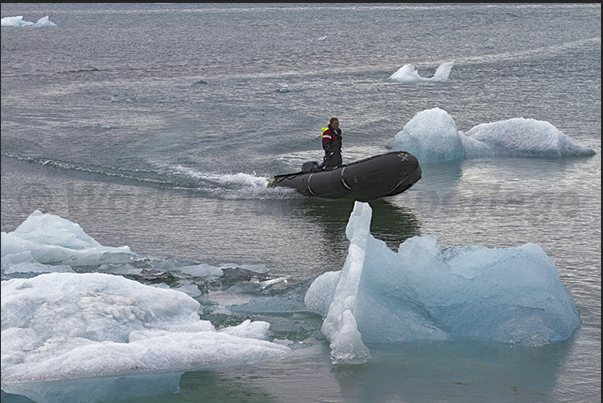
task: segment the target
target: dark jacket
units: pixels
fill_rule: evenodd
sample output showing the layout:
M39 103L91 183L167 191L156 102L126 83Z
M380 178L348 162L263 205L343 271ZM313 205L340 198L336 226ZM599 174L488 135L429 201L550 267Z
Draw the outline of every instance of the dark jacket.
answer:
M324 169L333 169L337 167L342 165L342 159L341 150L342 142L341 129L334 129L329 125L327 130L323 132L322 139L322 146L325 151L324 164Z
M342 142L341 129L334 129L329 125L327 130L323 132L322 139L322 145L324 150L326 154L330 154L331 152L336 151L341 152Z

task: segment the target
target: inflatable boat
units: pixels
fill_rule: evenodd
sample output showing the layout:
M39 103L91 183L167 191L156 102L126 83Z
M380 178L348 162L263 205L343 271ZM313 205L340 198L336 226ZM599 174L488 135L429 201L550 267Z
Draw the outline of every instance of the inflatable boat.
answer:
M408 189L421 179L422 172L417 158L408 152L396 151L371 157L335 168L331 170L324 169L316 162L311 161L303 163L301 172L273 176L267 187L286 187L295 189L303 195L307 196L331 199L347 198L359 201L368 201L399 194Z

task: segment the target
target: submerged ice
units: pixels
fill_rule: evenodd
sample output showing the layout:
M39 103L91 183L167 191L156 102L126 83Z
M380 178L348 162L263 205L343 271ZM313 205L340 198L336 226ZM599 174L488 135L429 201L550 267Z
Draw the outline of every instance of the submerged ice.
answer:
M370 352L365 343L398 343L417 340L442 340L458 337L468 337L492 340L497 342L536 346L566 339L580 326L581 320L570 292L561 282L555 265L538 245L529 243L517 248L492 249L482 246L470 246L442 248L433 236L413 237L401 244L397 253L388 248L384 242L376 239L370 234L371 209L369 204L356 202L346 230L350 243L348 255L342 271L324 273L312 283L305 297L306 306L311 311L324 316L322 331L330 342L332 363L337 364L355 364L365 362L370 358Z
M465 133L458 130L455 122L447 112L438 107L420 112L409 121L400 132L395 135L392 151L407 151L416 156L421 163L434 163L482 157L506 156L527 157L563 157L595 154L594 150L575 141L549 122L523 118L517 118L496 122L477 125Z

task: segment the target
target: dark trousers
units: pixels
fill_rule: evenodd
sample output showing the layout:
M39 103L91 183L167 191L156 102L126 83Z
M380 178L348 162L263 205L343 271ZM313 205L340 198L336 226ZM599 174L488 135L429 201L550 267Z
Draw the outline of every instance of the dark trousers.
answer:
M325 163L325 169L333 169L339 166L343 165L342 162L342 156L340 151L334 151L330 153L325 153L324 161Z

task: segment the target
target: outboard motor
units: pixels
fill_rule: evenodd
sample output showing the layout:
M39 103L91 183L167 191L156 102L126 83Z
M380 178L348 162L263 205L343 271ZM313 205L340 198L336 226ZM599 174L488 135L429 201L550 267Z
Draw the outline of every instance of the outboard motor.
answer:
M316 172L320 170L319 163L315 161L307 161L302 164L301 172L303 173L307 173Z

